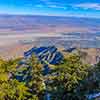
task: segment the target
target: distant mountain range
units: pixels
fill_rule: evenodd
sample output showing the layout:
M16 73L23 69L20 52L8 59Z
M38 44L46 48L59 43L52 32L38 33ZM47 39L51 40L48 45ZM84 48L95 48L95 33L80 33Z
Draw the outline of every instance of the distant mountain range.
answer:
M65 17L49 16L45 16L29 15L0 15L0 35L6 33L18 33L16 34L21 33L37 33L35 32L45 33L66 32L100 32L100 19L87 18L83 18L69 17Z
M70 48L71 47L90 48L100 48L100 19L86 18L67 17L48 16L26 15L0 15L0 53L1 57L2 55L6 58L7 57L9 58L10 56L8 55L14 56L23 55L23 52L34 46L44 45L45 46L51 45L55 45L58 47Z

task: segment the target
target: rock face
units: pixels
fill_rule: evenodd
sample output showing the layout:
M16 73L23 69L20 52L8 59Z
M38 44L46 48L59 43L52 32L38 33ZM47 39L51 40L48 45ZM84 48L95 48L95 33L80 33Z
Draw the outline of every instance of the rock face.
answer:
M70 53L77 49L78 48L72 47L74 48L65 49L64 52L69 52Z
M63 56L61 52L59 52L55 46L50 46L48 47L39 47L37 48L35 47L26 52L24 52L24 58L19 64L18 69L17 67L17 72L15 74L15 78L20 81L25 82L29 81L29 80L31 77L30 72L31 74L30 70L31 72L31 66L28 66L27 63L27 59L31 58L34 53L35 57L36 55L39 61L40 62L44 65L43 70L43 74L46 75L50 72L51 69L49 68L49 64L54 65L60 64L62 62L63 58Z
M39 61L44 62L42 63L48 62L49 64L53 64L53 65L61 63L61 62L63 58L63 57L62 53L59 52L55 46L48 46L50 47L45 47L33 48L28 51L24 53L24 57L26 58L31 57L31 56L33 53L38 57Z

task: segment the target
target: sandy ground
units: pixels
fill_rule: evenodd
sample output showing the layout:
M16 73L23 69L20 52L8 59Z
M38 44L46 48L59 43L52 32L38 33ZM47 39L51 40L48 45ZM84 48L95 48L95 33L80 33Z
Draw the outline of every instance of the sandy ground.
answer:
M6 60L20 57L23 57L24 52L30 49L35 46L36 46L35 43L33 44L27 44L23 45L19 44L14 44L7 47L1 47L0 50L0 54L1 58L8 59ZM81 49L81 51L84 55L85 52L86 56L83 57L83 59L86 63L95 64L97 61L96 57L98 57L96 56L100 57L100 48L96 49L97 48L88 48L84 49ZM59 49L61 51L64 49Z
M24 45L19 44L15 44L7 47L1 47L0 50L0 57L4 59L11 59L19 57L23 57L24 52L28 50L34 46L32 45L28 45L30 44Z

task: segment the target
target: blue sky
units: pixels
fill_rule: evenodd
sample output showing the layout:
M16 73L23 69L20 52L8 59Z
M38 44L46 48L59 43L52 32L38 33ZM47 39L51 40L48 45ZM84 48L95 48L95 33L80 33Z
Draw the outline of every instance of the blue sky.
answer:
M100 18L100 0L0 0L0 14L26 14L37 15L41 15L58 16L68 16L85 17L89 17Z

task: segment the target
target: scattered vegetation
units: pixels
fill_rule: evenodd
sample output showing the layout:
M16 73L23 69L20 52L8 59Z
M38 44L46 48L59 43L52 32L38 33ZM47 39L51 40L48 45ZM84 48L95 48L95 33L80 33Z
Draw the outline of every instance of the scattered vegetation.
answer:
M47 76L43 75L42 70L43 70L43 66L34 55L29 59L27 61L27 65L32 67L31 68L31 70L23 77L31 76L28 81L24 81L22 82L18 81L15 77L15 72L16 74L18 70L17 68L19 65L19 61L22 59L18 59L6 61L2 59L0 59L0 100L45 100L45 95L47 92L51 94L50 96L51 100L87 100L86 98L86 94L95 92L96 91L100 91L100 61L95 67L87 64L84 64L81 60L79 55L75 54L68 54L68 55L64 57L64 59L62 63L58 65L50 65L48 66L52 69L50 72ZM24 69L25 67L19 69L20 71ZM25 66L27 67L26 64Z

